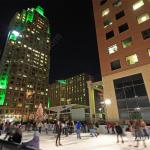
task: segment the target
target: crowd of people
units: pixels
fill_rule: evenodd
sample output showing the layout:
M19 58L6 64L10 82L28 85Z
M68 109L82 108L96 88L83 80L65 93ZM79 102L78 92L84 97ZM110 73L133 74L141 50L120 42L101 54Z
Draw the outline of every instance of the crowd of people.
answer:
M39 149L40 140L39 135L41 135L44 131L47 136L50 131L50 134L54 134L56 138L56 146L61 146L61 136L62 134L66 136L68 136L73 133L76 133L77 137L77 139L81 139L82 138L81 134L84 133L89 133L90 136L97 137L100 133L99 126L101 124L97 123L85 122L77 121L75 122L70 120L66 121L58 120L57 122L56 120L52 122L45 121L43 122L41 121L37 122L31 121L25 124L24 124L20 122L16 123L12 123L8 122L0 124L0 135L4 133L5 133L5 135L4 140L8 140L10 142L21 144L22 146L26 146L33 147L37 149ZM143 119L140 120L130 121L123 122L125 123L113 122L109 122L105 124L105 130L106 130L108 134L116 134L117 139L117 143L119 143L121 138L121 143L124 143L124 136L126 136L128 143L129 146L133 146L137 147L139 146L139 142L142 141L144 147L146 147L146 143L145 142L146 138L149 139L150 134L149 129ZM32 139L26 142L22 143L22 134L23 130L28 132L32 130L34 132L33 137ZM133 144L135 140L136 145L133 145Z

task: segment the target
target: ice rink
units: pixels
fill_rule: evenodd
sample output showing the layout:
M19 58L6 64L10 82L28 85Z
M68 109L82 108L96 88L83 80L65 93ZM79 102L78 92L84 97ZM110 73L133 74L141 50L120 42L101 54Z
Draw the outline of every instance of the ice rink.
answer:
M76 138L76 134L70 135L68 137L62 136L62 138L61 142L62 146L55 147L55 139L54 134L50 133L47 135L44 133L43 132L40 136L40 149L45 150L59 150L57 149L64 150L130 150L150 150L150 140L146 140L146 144L147 146L145 149L142 142L141 141L138 148L134 147L136 144L136 143L133 138L133 143L131 147L129 147L129 144L126 138L124 137L125 142L122 145L121 141L120 143L116 143L116 136L114 135L100 135L97 137L92 137L88 134L90 133L82 133L81 135L82 139L80 139L80 140ZM28 132L30 133L24 133L23 137L23 141L26 141L32 138L32 133Z

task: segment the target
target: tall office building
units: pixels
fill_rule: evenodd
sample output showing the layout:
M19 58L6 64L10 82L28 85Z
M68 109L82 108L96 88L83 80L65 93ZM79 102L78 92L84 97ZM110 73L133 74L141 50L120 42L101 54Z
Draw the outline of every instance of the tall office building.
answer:
M150 121L149 115L150 117L150 0L93 0L93 6L95 21L96 30L100 61L101 67L102 79L104 87L104 99L111 99L112 104L106 107L107 112L107 116L109 120L129 119L143 118Z
M71 104L75 104L84 105L88 106L89 104L89 98L87 85L87 81L91 80L91 76L84 73L82 74L81 74L71 77L67 79L66 79L64 84L60 82L57 82L49 85L49 94L51 101L51 106L55 106Z
M12 19L9 26L9 32L7 40L5 46L1 61L0 70L0 110L1 114L4 113L25 114L26 113L33 112L36 107L41 103L43 104L43 107L46 107L48 102L48 81L49 75L50 53L50 38L49 23L47 18L45 17L43 8L39 6L35 8L28 9L16 13Z

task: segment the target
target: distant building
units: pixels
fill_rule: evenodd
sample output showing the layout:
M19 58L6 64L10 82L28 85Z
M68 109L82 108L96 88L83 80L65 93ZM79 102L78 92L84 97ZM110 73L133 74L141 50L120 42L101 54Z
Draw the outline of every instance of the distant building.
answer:
M107 110L107 119L111 120L128 119L137 119L142 118L146 120L150 120L150 56L150 0L93 0L93 9L94 13L96 30L98 47L101 67L102 80L104 87L104 99L111 99L112 102L110 106L106 106Z
M104 108L102 103L100 102L103 102L103 91L102 82L100 81L96 82L92 82L94 79L90 75L83 73L78 75L77 75L64 80L59 80L55 83L49 85L49 94L51 107L50 111L51 110L56 112L61 111L62 114L72 114L72 118L75 120L80 120L81 118L86 120L87 118L92 120L95 118L99 119L103 117L99 116L104 112L103 109ZM81 108L85 108L86 116L85 114L83 114L81 116L80 111L84 109ZM65 110L69 107L73 110L66 113ZM75 114L74 114L75 112L80 114Z
M63 105L72 104L89 105L89 96L88 94L87 83L85 83L93 78L89 75L82 73L84 74L81 74L71 77L67 79L65 79L66 84L62 84L59 82L54 83L49 85L49 94L51 102L51 106L56 106Z
M43 104L43 107L46 107L48 102L48 85L50 57L50 41L49 24L48 20L44 15L44 10L40 6L36 6L38 7L20 11L16 13L12 19L9 26L9 32L7 40L5 46L1 61L0 70L0 114L6 113L5 114L9 113L20 114L26 114L30 112L33 112L36 107L41 103Z

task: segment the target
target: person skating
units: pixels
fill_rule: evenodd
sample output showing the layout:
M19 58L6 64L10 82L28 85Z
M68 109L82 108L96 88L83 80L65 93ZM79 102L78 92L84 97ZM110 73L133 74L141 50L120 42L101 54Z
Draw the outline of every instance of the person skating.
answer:
M123 136L123 132L122 128L119 124L118 121L115 126L115 128L117 136L117 143L119 143L119 136L121 138L122 142L123 143L124 143Z
M135 147L139 147L139 141L143 141L143 146L146 147L147 147L145 141L145 139L144 134L142 128L140 119L139 121L138 119L135 123L134 127L135 131L135 139L137 143L135 146Z
M10 140L12 140L9 142L13 142L18 143L20 144L22 140L22 132L20 128L17 128L15 132L12 136Z
M38 126L39 132L41 134L43 124L41 123L43 122L39 122L37 126Z
M58 121L55 126L57 136L56 134L56 146L61 145L62 145L60 142L62 129L62 125L61 121Z
M81 135L80 134L81 130L81 126L82 126L79 120L78 122L77 120L76 127L77 139L81 139Z
M44 126L46 134L48 134L48 125L46 121L44 124Z

